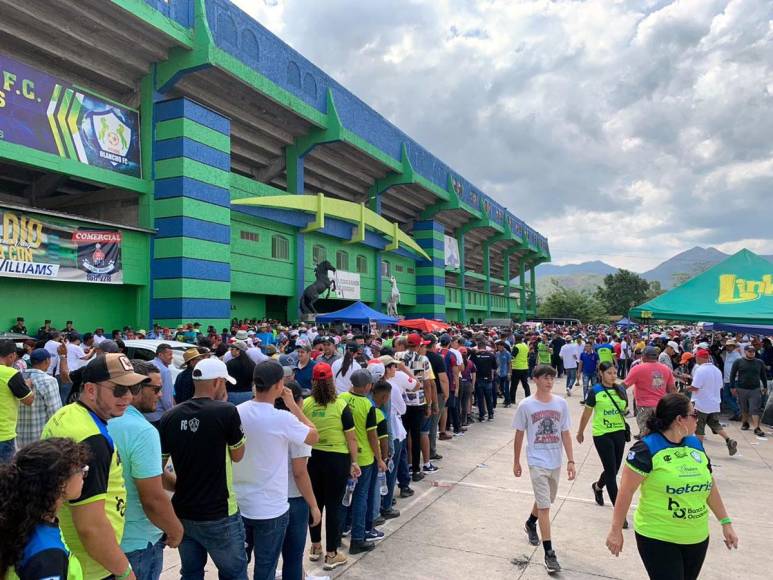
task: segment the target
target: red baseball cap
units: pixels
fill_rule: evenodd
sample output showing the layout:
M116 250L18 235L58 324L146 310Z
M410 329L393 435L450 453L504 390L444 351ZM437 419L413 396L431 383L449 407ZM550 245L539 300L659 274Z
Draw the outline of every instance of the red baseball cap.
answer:
M319 380L332 379L333 377L332 369L330 365L326 363L322 362L317 362L312 370L312 380Z
M696 353L696 358L710 358L710 353L708 350L704 349L699 349Z
M407 344L412 347L430 344L430 341L423 340L421 336L417 333L410 333L407 338Z

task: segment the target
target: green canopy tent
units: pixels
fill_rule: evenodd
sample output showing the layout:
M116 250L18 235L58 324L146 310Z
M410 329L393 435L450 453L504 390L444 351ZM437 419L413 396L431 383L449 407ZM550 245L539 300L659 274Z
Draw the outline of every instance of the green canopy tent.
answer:
M663 320L706 321L721 323L762 324L773 324L773 263L744 248L734 255L681 285L653 299L630 310L629 318Z

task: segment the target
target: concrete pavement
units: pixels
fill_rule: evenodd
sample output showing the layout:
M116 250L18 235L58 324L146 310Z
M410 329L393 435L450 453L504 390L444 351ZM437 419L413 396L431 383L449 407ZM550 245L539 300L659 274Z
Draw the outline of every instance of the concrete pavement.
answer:
M438 444L438 452L444 456L438 473L412 485L417 493L411 498L397 501L402 517L388 521L382 528L387 537L371 553L350 557L348 564L330 573L323 572L320 563L306 562L308 573L347 580L384 578L389 580L458 579L485 576L486 580L546 578L542 548L530 546L522 529L533 499L528 472L518 479L512 475L513 445L512 417L516 408L505 409L499 405L494 422L472 425L464 437ZM713 464L716 480L740 538L740 550L729 552L723 545L720 525L711 516L711 542L701 578L711 580L772 578L773 558L769 537L773 534L773 508L769 500L773 477L773 429L764 428L770 435L765 441L739 429L741 423L729 423L728 431L739 443L737 456L730 458L720 436L708 435L705 446ZM633 529L625 530L625 544L620 558L612 557L604 545L613 511L607 497L605 507L596 506L590 488L602 469L591 439L589 425L584 445L574 444L578 475L574 482L567 481L564 470L558 498L552 510L554 547L564 571L555 577L571 579L611 578L628 580L647 578L636 549ZM176 551L166 550L163 579L179 578L179 561ZM569 399L574 435L583 408L575 388L575 395ZM210 565L206 577L216 578L216 570ZM563 393L562 381L556 380L556 393ZM629 419L635 433L636 423Z

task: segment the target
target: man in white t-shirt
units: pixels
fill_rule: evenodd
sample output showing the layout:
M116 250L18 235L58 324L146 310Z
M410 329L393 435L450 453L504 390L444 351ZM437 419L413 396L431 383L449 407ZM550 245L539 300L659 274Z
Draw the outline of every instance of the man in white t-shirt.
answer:
M571 396L571 391L576 381L577 375L577 370L580 353L581 353L579 344L576 342L567 342L560 349L559 354L566 372L566 390L567 396Z
M405 393L416 389L417 381L398 368L398 362L391 355L384 355L379 358L385 369L384 379L392 385L390 404L389 430L392 441L392 468L387 475L388 493L381 498L381 508L383 517L396 517L395 513L400 513L392 507L395 482L399 483L400 497L409 497L415 493L410 487L411 478L409 473L406 446L407 432L401 418L407 411L405 399Z
M253 377L254 398L237 406L246 440L244 457L242 461L233 465L233 485L244 524L247 544L252 545L254 554L255 578L273 577L277 565L289 519L288 486L288 456L291 443L312 445L318 442L319 436L314 424L308 420L293 399L292 391L284 386L284 371L276 361L265 361L255 366ZM276 409L273 404L280 395L290 413Z
M538 546L537 521L539 528L545 553L545 565L548 573L557 572L561 569L552 546L550 522L550 506L556 497L562 462L562 449L566 451L568 480L573 480L576 475L570 430L571 422L568 406L565 400L552 394L552 388L557 372L550 365L542 364L535 367L532 375L537 387L536 392L519 403L513 421L513 427L516 431L514 442L514 462L513 471L516 478L522 477L520 458L525 435L528 441L527 459L535 500L529 517L524 526L531 545Z
M702 442L705 436L705 426L709 426L714 434L720 435L725 441L731 456L737 454L737 442L729 437L719 421L720 411L721 394L723 386L723 376L721 371L712 364L709 350L699 349L696 353L696 360L697 364L694 370L691 386L685 387L692 393L691 397L698 415L697 420L696 435Z
M81 337L77 334L71 334L66 345L67 351L67 359L68 369L70 373L87 365L87 361L86 360L87 356L81 345Z

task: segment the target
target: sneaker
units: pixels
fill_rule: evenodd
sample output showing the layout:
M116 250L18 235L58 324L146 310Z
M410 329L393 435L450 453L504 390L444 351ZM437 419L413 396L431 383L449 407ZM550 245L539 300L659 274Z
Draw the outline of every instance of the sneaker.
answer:
M468 428L466 426L462 425L460 428L461 433L462 432L464 432L468 431Z
M374 528L374 529L365 532L365 542L377 542L384 539L385 535L383 532Z
M484 421L486 420L484 416L479 416L478 421L480 423L486 422Z
M728 449L730 457L731 456L735 455L737 452L737 443L736 441L732 439L728 439L726 442Z
M418 471L413 473L412 477L412 481L415 482L419 482L424 479L425 475L420 471Z
M584 399L580 401L579 404L581 405L585 405L585 401Z
M754 434L759 437L766 437L766 435L762 430L762 429L758 427L754 430Z
M453 435L454 438L462 437L466 434L462 431L458 431L460 432L455 432Z
M439 471L439 468L431 463L428 464L423 466L422 471L426 474L431 474L436 472Z
M524 529L527 534L529 543L534 546L539 546L539 537L537 532L537 528L536 524L530 525L527 520L524 526Z
M401 498L406 498L410 497L414 495L414 490L409 487L405 487L400 489L400 494L399 494Z
M437 453L434 453L430 455L430 460L436 460L436 461L444 459L443 458L443 456Z
M351 533L351 527L347 527L349 528L345 528L341 533L341 536L344 537L348 537Z
M492 422L494 419L493 415L491 416L489 416L488 419L489 422Z
M742 420L742 416L739 414L735 414L728 418L729 421L736 421L734 422L740 421Z
M373 519L373 527L383 525L386 521L385 517L379 514L380 515Z
M596 503L600 506L604 506L603 489L597 487L596 482L592 483L592 488L594 496Z
M386 520L396 518L400 516L400 511L397 509L392 507L385 510L380 511L381 516Z
M741 427L740 429L744 431L746 431L750 429L750 426L748 422L743 422Z
M372 542L367 542L363 540L351 540L349 548L349 554L352 555L373 550L376 546L376 544Z
M554 550L548 550L545 554L545 565L546 571L550 574L558 572L561 570L560 564L559 564Z
M332 570L339 566L346 564L348 560L346 556L342 552L337 552L334 556L330 556L326 555L324 560L323 570Z
M314 548L316 547L312 545L310 548L309 553L309 560L314 562L319 561L322 555L322 547Z
M567 389L566 394L567 392L567 397L571 397L571 390L569 389Z

